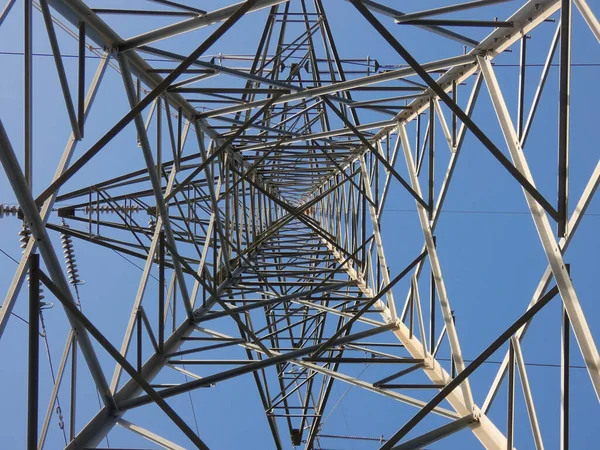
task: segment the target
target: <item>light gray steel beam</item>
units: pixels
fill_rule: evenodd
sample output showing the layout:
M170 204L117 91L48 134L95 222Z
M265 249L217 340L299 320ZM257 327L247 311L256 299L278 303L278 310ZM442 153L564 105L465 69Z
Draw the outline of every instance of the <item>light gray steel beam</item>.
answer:
M57 401L58 392L60 387L69 354L73 341L73 330L71 329L68 334L56 377L43 424L41 429L37 449L41 450L43 449L47 435L48 430Z
M514 335L511 340L515 353L515 357L518 369L525 401L535 445L537 450L543 450L544 448L543 442L531 389L526 369L526 366L519 341Z
M47 31L58 76L66 107L73 133L78 141L81 139L81 134L74 106L61 56L60 50L52 21L52 19L48 5L47 0L40 0L40 5Z
M112 413L106 407L101 409L79 433L74 441L69 444L65 450L74 450L82 446L97 446L104 437L114 427L125 411ZM193 322L185 319L164 343L164 353L172 353L178 350L183 342L182 338L188 337L195 329ZM165 367L166 362L162 354L155 352L143 365L141 374L145 380L151 380ZM133 398L141 393L141 388L133 378L127 382L114 396L118 404L125 400ZM234 271L231 277L221 284L215 293L216 297L224 294L238 276L247 268L243 262ZM208 313L217 302L215 298L211 296L206 303L194 311L194 317L198 319ZM251 259L261 247L257 246L249 257Z
M70 288L46 230L44 224L22 171L2 122L0 120L0 161L25 217L29 228L35 238L42 257L50 275L69 301L75 304ZM106 407L112 411L116 410L116 405L96 354L86 330L79 325L72 315L67 313L68 318L77 335L81 349L93 379Z
M168 220L169 214L162 190L162 184L155 170L155 165L149 141L141 114L137 114L134 120L140 140L141 146L155 198L158 211L163 219L162 223L167 241L175 249L176 245L170 220ZM135 92L127 57L122 56L119 60L123 80L131 108L134 108L136 103ZM189 294L180 262L177 258L173 258L173 263L183 301L187 314L191 317L192 312Z
M561 252L559 243L554 239L549 220L541 207L533 198L526 194L525 196L538 232L542 246L545 252L569 317L575 335L598 399L600 400L600 355L568 272ZM517 168L533 183L533 178L521 147L494 72L489 60L478 56L478 61L481 68L508 147Z
M319 365L311 363L305 360L294 360L290 362L297 366L306 368L323 375L329 376L335 379L354 386L360 387L368 391L379 394L418 408L423 406L425 402L393 391L379 388L370 383L345 374L340 373ZM448 418L455 419L458 417L455 412L444 408L435 408L434 413ZM203 331L212 335L225 337L226 335L209 330L204 329ZM253 344L247 343L239 345L259 351ZM274 355L279 355L280 353L273 351Z
M574 236L576 231L581 223L598 187L600 184L600 162L598 162L581 196L569 221L568 232L567 236L560 239L559 244L560 250L564 254L569 246ZM508 355L506 355L482 405L482 409L484 412L488 411L497 393L505 374L508 361ZM538 284L527 309L531 309L543 295L549 284L552 278L552 271L550 266L548 266ZM527 326L525 326L516 333L517 339L522 340L526 334Z
M595 37L600 43L600 23L585 0L573 0Z
M0 339L2 336L26 275L28 257L37 247L37 243L35 238L31 237L27 243L16 271L0 311ZM87 94L85 110L86 117L90 110L104 74L108 65L109 59L107 54L100 62ZM69 164L78 142L74 134L71 134L56 171L53 179L55 180L65 171ZM40 214L44 224L48 221L57 195L55 192L42 206Z
M227 20L244 2L241 2L196 17L133 37L116 43L116 48L118 52L123 52L138 48L138 47L204 27ZM248 12L253 12L288 1L289 0L259 0Z
M412 68L407 67L358 78L338 82L334 84L320 86L289 94L282 95L275 104L288 103L294 101L326 95L341 91L345 91L380 83L405 78L413 75L416 73ZM426 70L431 71L450 68L460 67L464 70L467 70L467 66L471 66L475 59L474 55L462 55L425 63L421 66ZM263 106L266 100L258 100L253 102L249 102L244 104L218 109L201 114L200 117L207 118L229 114Z
M509 48L523 36L541 24L559 9L561 0L544 0L538 1L530 0L507 20L515 23L515 28L510 31L499 29L493 31L467 54L474 57L480 54L484 54L493 59ZM436 82L448 93L452 88L453 84L459 85L464 82L477 71L477 65L465 64L449 68ZM429 108L429 96L413 100L404 110L400 111L395 118L397 122L406 124L414 120ZM359 154L368 151L368 147L364 146L357 148L355 152L342 167L346 168L357 160ZM376 135L371 138L372 142L376 142L395 130L395 126L382 128ZM313 195L320 187L316 187L308 196ZM326 184L328 180L325 180L322 185ZM430 95L436 95L429 91Z
M150 431L132 423L123 419L119 419L117 423L121 427L141 436L145 439L164 448L168 450L185 450L185 448L178 445Z
M524 147L534 120L541 97L549 72L558 42L560 35L560 22L552 40L548 54L541 74L539 83L533 98L531 108L521 135L521 146Z
M473 47L477 46L478 42L465 36L436 25L422 25L420 27L426 30L468 46ZM362 3L371 10L378 13L394 19L401 17L405 14L400 11L371 0L361 0Z
M473 1L446 6L412 13L406 13L395 18L395 23L401 23L410 20L434 16L477 8L494 4L503 3L512 0L476 0Z
M58 13L76 27L82 22L86 22L86 34L88 39L96 43L98 47L111 50L115 48L115 44L124 40L81 0L48 0L49 5L53 7ZM151 88L158 86L164 80L159 74L153 71L151 66L136 52L129 52L127 56L130 64L131 73L143 83ZM197 110L179 94L167 91L162 95L170 105L176 108L181 108L185 116L191 118L196 116ZM219 136L202 121L202 126L207 135L214 139ZM232 158L244 166L248 165L241 157L231 152ZM112 52L111 56L118 60L119 54Z
M455 325L452 316L451 308L442 273L436 247L426 209L421 205L417 203L417 210L421 227L424 237L431 267L435 280L435 284L444 319L445 325L448 335L452 353L452 357L456 365L459 372L464 370L465 366L459 341ZM410 144L406 132L405 126L400 126L399 133L402 141L402 145L412 186L420 196L422 196L420 185L413 159ZM470 385L466 379L465 382L461 387L467 410L472 410L474 405Z
M154 259L157 251L160 235L162 228L163 217L159 216L156 221L155 230L150 246L136 295L129 318L120 352L124 356L126 357L131 341L133 331L138 310L141 305ZM111 383L111 392L116 392L119 381L122 371L122 367L117 364L113 376ZM165 192L167 195L171 190L175 182L177 170L173 164Z

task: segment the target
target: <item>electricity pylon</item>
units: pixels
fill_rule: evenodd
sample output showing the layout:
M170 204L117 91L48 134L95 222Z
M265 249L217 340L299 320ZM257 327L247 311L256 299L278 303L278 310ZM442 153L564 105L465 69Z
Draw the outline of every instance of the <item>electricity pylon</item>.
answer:
M22 255L0 311L0 337L4 333L21 291L29 285L29 346L28 389L27 448L58 448L46 438L51 422L59 420L67 449L95 448L119 425L164 448L209 448L201 433L192 429L189 415L171 404L172 399L202 388L218 389L226 399L228 379L252 376L275 448L321 448L324 439L364 439L382 434L373 423L346 437L327 430L323 420L341 398L331 388L337 382L403 403L413 417L396 425L398 432L373 439L384 449L423 448L467 428L486 449L514 448L516 427L529 434L537 449L545 447L522 344L530 323L548 302L562 302L561 337L560 448L568 448L570 337L573 333L596 395L600 395L600 358L564 256L599 183L600 167L597 163L580 197L569 200L571 27L576 13L587 25L588 46L600 39L600 24L586 0L476 1L407 13L373 1L249 0L208 12L180 2L155 0L152 11L141 1L115 9L93 7L80 0L24 1L24 64L23 139L18 144L1 125L0 160L17 202L0 207L0 214L22 219ZM466 361L460 345L469 329L457 327L435 232L467 136L504 171L508 183L521 187L548 264L535 292L526 294L522 315L507 324L475 359ZM58 77L48 79L63 96L70 136L51 183L41 187L33 165L40 145L34 146L33 18L38 12ZM112 330L110 340L97 323L107 319L86 313L75 248L107 248L141 264L135 296L119 300L131 305L124 329ZM39 405L39 318L49 303L40 302L40 286L46 296L64 307L69 330L61 362L56 368L46 415ZM557 195L547 196L536 186L525 149L545 91L556 91L559 112L550 128L558 134L558 158L547 158L545 170L556 173ZM386 254L381 223L386 205L398 198L411 202L423 242L414 254ZM385 44L401 63L390 66L370 57L359 58L335 36L341 13L361 19L362 32L377 38L372 51ZM129 422L129 411L158 406L180 431L179 445L161 435L161 430ZM108 72L115 76L109 92L127 104L126 112L107 126L92 110ZM452 49L452 55L427 62L396 35L407 28L426 33L428 45ZM77 421L77 377L93 380L101 405L89 422ZM472 383L495 352L504 353L483 403L475 400ZM508 51L518 58L517 91L508 92L493 62ZM484 90L492 100L485 122L500 128L501 137L489 135L472 114ZM131 172L118 156L109 164L96 161L115 144L143 164ZM495 398L506 385L507 395L500 422L490 414ZM61 52L71 38L77 39L76 67L66 63ZM534 84L527 70L532 54L546 57ZM528 52L528 39L539 35L548 53ZM244 25L256 31L258 43L249 54ZM360 379L353 367L377 366L376 374ZM11 0L0 15L0 25L18 8ZM558 65L558 87L545 83L554 64ZM130 38L131 19L148 30ZM85 182L78 174L101 173L101 181ZM99 62L93 79L86 79L86 70L95 59ZM57 235L65 253L66 275L58 256ZM232 36L244 42L227 43L226 53L218 51L222 41ZM110 355L111 366L96 353L99 348ZM499 21L492 11L514 11ZM404 233L399 228L393 238L401 243ZM524 401L515 401L520 383ZM159 288L149 288L150 278L156 278ZM450 358L440 358L440 349L447 349ZM520 413L529 423L514 421ZM102 264L89 269L102 274Z

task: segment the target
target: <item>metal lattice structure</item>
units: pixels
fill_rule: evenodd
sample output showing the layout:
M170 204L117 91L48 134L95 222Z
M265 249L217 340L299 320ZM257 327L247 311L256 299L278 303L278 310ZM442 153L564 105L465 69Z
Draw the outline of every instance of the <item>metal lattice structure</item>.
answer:
M542 450L545 443L521 345L531 321L552 300L565 306L559 331L562 341L560 431L561 449L569 446L569 340L572 332L597 397L600 393L600 356L563 255L593 198L600 176L598 163L579 198L569 200L571 25L575 13L584 17L590 46L600 39L600 24L586 0L481 0L407 13L370 0L248 0L208 12L178 1L153 0L154 10L141 0L115 9L92 6L82 0L9 1L0 16L0 25L24 2L24 137L21 145L1 126L0 159L17 203L0 206L0 215L22 221L23 253L0 311L0 338L4 333L20 293L29 286L29 340L18 345L29 350L29 409L27 448L59 448L46 438L60 396L73 399L59 408L67 449L95 448L118 425L164 448L209 448L171 399L208 386L227 395L227 380L245 375L253 379L275 448L320 448L334 438L343 447L350 436L337 436L322 421L337 400L332 387L337 382L400 402L414 416L375 443L383 449L422 449L467 428L485 449L512 449L517 425ZM465 362L436 239L436 228L467 136L498 163L512 184L522 189L548 265L534 293L523 293L522 316L504 327L478 357ZM35 187L32 110L33 17L39 13L45 27L35 31L49 43L64 103L72 133L50 184ZM74 252L79 245L111 249L143 265L135 297L122 299L130 308L124 329L112 330L109 339L93 314L87 314ZM40 287L64 307L70 329L46 409L38 404L39 343ZM559 114L549 126L558 133L558 156L544 170L557 172L557 191L546 196L536 187L525 150L541 99L548 90L557 92ZM394 51L401 64L390 68L371 58L354 59L337 40L327 17L340 7L362 19L365 29ZM381 217L394 196L410 202L420 225L422 248L409 257L385 254ZM76 176L94 167L97 157L134 126L137 140L125 140L144 164L134 171L97 165L102 181L86 183ZM120 74L123 88L114 92L126 100L129 110L106 127L92 111L95 98L108 72ZM92 379L102 404L88 423L77 419L75 377L61 384L78 353L84 356L77 376ZM418 27L442 45L453 44L454 55L430 62L407 50L396 29ZM128 414L155 405L180 429L179 444L130 421ZM528 38L544 27L553 29L539 77L526 79ZM218 53L221 38L242 32L246 15L259 30L254 53ZM483 402L475 402L472 385L483 365L497 351L504 356ZM503 88L493 61L508 51L519 58L517 91ZM503 138L491 137L472 113L486 90L492 102L486 122L500 128ZM74 36L78 41L77 66L66 65L60 50ZM506 388L508 396L498 421L489 415L497 394ZM351 366L377 365L379 377L359 378ZM522 390L525 422L515 423L519 384ZM148 30L131 38L127 21L136 20ZM552 64L558 64L559 84L545 85ZM515 11L501 21L489 11L497 6ZM381 436L374 423L353 436ZM85 76L94 54L100 62L92 80ZM176 51L181 42L193 42L193 51ZM111 365L97 355L99 347L108 353ZM440 348L449 348L450 360L438 357ZM480 40L469 37L473 30L489 34ZM157 277L158 289L147 287L151 277ZM172 382L182 372L188 381ZM109 27L114 17L127 18ZM58 245L62 245L66 271Z

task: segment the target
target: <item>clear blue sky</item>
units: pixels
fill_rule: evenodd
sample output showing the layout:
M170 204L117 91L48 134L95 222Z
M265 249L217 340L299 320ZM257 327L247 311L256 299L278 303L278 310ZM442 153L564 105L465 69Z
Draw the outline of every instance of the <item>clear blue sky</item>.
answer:
M524 311L547 263L521 189L472 135L468 135L436 234L443 273L457 321L457 327L465 359L473 358ZM191 393L201 437L212 448L272 448L271 438L252 376L248 375ZM600 75L600 47L574 7L573 24L571 123L571 210L597 164L600 133L596 108L600 95L594 86ZM80 288L84 311L118 348L142 271L112 252L85 242L74 241L80 272L86 284ZM50 182L68 136L69 126L52 58L38 55L34 59L34 190L37 194ZM16 449L25 448L27 343L27 326L14 316L0 342L0 399L0 448ZM389 399L353 387L328 419L323 433L389 438L417 410ZM22 145L22 1L18 3L0 29L0 116L20 158ZM572 266L572 278L594 336L600 336L600 310L596 285L600 260L600 203L595 198L565 258ZM554 203L556 184L558 69L553 66L525 152L540 191ZM347 1L327 0L325 6L342 58L375 58L382 64L404 64ZM381 226L392 277L417 255L423 243L413 200L394 183ZM131 125L65 186L66 191L143 167L142 153L136 145L135 131ZM593 448L600 408L585 369L572 369L571 446L575 449ZM546 449L558 449L560 369L553 367L528 366ZM128 110L120 75L109 68L89 119L85 140L75 153L78 157ZM560 364L560 304L557 298L536 318L522 347L530 363ZM421 63L462 53L461 45L410 27L395 26L391 19L378 16ZM207 53L253 54L267 14L266 9L244 18ZM189 444L158 408L144 407L124 417L185 446ZM518 47L496 59L496 72L512 114L516 117ZM56 370L68 329L64 313L58 305L44 313L52 361ZM80 354L78 393L78 429L97 412L96 394ZM473 118L502 150L508 154L486 90L482 89ZM528 63L542 65L556 24L544 23L531 34ZM128 37L170 22L163 20L112 17L106 21ZM18 219L4 218L0 223L0 249L18 260ZM161 48L185 54L195 48L215 27L208 27L161 44ZM534 448L522 396L518 385L516 448ZM496 371L496 364L485 364L471 380L477 404L481 405ZM466 431L431 448L480 449L473 435ZM111 445L151 448L146 442L116 426L111 434ZM49 54L49 46L40 13L34 10L34 52ZM354 364L343 371L373 381L391 370ZM17 264L0 254L0 284L3 299ZM41 409L44 413L51 386L47 360L42 346L41 381ZM373 449L378 443L321 440L322 448ZM505 387L489 416L505 431ZM542 67L528 67L526 105L530 104ZM489 7L489 18L506 18L522 1ZM194 428L188 395L182 395L171 402ZM449 156L439 139L436 188L438 190ZM0 178L0 202L9 204L16 202L4 173ZM62 53L76 55L77 42L58 30ZM59 448L63 440L54 417L46 448ZM64 58L73 93L76 85L76 58ZM349 386L335 382L329 405L333 407ZM402 282L393 290L400 309L409 284ZM14 313L27 317L27 296L20 295ZM110 379L114 364L98 346L98 353ZM583 363L573 337L572 364L580 367ZM460 89L462 106L474 81L473 77ZM88 58L86 78L91 80L98 61ZM203 2L199 7L214 10L230 1ZM119 7L123 2L97 0L92 6ZM68 397L65 390L60 398L68 427ZM361 114L363 123L387 118L377 114ZM150 279L146 296L149 300L156 292L156 280ZM461 30L475 38L485 37L486 30ZM429 0L421 3L424 9L449 3ZM127 2L127 7L154 7L138 0ZM596 14L600 14L600 1L587 0ZM410 2L387 2L390 6L412 8ZM403 175L407 173L401 155L397 167ZM505 354L500 351L490 359L498 362ZM448 348L441 349L439 357L448 357ZM220 329L234 328L223 321ZM434 418L427 427L443 422ZM430 393L414 394L426 400ZM197 148L188 144L186 154ZM282 427L283 443L289 443ZM59 250L57 235L52 236Z

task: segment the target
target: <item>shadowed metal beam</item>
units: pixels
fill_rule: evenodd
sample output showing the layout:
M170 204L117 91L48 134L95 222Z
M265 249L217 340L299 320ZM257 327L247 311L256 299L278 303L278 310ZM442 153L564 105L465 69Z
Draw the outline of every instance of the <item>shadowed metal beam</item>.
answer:
M96 340L123 368L147 394L181 430L199 449L208 450L208 448L202 441L177 414L150 385L138 371L129 363L97 328L92 323L63 293L43 272L40 272L40 279L63 305L81 326L91 334Z
M320 347L319 344L307 347L254 362L250 361L246 364L238 368L208 376L172 387L161 390L158 394L163 398L168 398L204 386L229 379L280 363L300 358L313 352ZM396 328L396 323L391 323L375 328L343 337L333 341L332 345L335 346L372 336ZM127 409L135 408L151 402L153 400L146 396L141 396L119 403L120 407Z
M381 450L391 450L393 446L418 424L435 407L441 403L444 399L466 379L508 340L515 333L532 318L558 294L558 288L555 286L544 295L537 304L526 312L510 326L491 344L445 387L423 408L416 414L381 447Z
M462 430L474 424L477 424L478 420L475 415L472 414L456 420L450 423L410 440L400 445L393 447L393 450L411 450L420 449L427 445L431 444Z
M2 336L25 277L28 257L37 247L37 243L35 237L30 237L22 256L0 311L0 337ZM100 62L99 66L89 88L85 105L85 117L87 117L92 105L104 74L108 65L109 59L106 53L104 57ZM56 179L67 169L78 142L75 135L72 132L57 168L53 179ZM41 209L40 215L43 223L46 223L52 211L52 208L57 197L57 192L46 200Z
M75 306L75 301L71 293L70 288L46 230L39 212L26 181L2 122L0 120L0 161L25 217L29 228L36 240L40 253L49 272L71 304ZM78 336L79 344L97 388L100 393L106 407L111 411L116 410L116 405L96 354L86 330L79 325L72 314L67 313L68 320Z
M510 161L479 127L474 122L454 101L445 91L413 57L370 12L362 3L360 0L349 0L365 18L392 47L415 71L435 93L469 129L500 163L519 183L553 218L557 219L558 213L555 209L539 192L532 184Z

